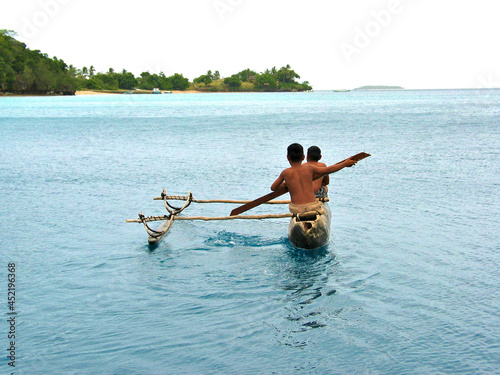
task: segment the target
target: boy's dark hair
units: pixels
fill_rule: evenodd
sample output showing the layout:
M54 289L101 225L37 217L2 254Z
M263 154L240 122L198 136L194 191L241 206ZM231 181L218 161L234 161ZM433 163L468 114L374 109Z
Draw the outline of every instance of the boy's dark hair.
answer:
M287 154L291 162L301 162L304 155L303 146L297 143L292 143L294 144L289 145L287 149Z
M321 151L319 147L315 146L312 146L308 148L307 156L313 161L319 161L321 157Z

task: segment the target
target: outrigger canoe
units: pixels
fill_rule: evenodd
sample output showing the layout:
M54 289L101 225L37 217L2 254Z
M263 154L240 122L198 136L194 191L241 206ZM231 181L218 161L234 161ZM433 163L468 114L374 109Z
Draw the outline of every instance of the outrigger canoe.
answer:
M166 208L169 214L160 216L150 216L146 217L141 212L138 219L128 219L127 222L143 223L148 235L148 245L157 245L168 233L174 221L179 220L207 220L264 219L290 218L288 237L291 244L296 247L306 249L314 249L324 246L328 243L329 239L331 219L331 213L326 202L328 198L324 199L322 203L324 210L312 211L300 214L285 213L281 214L247 215L238 215L218 217L205 217L201 216L191 217L180 216L179 214L193 202L200 203L247 203L250 201L230 200L194 200L190 191L187 196L168 195L167 195L164 189L161 195L153 200L163 200ZM185 200L184 206L178 208L171 205L170 200ZM290 200L274 200L265 203L270 204L289 204ZM161 223L156 229L150 228L149 222L161 221Z
M148 243L151 245L157 245L168 232L175 220L217 220L250 219L291 218L288 231L288 237L291 244L297 248L308 249L314 249L322 247L328 243L330 235L331 217L331 212L326 202L328 198L322 201L322 209L315 211L298 214L287 213L283 214L257 215L240 215L245 212L261 204L289 204L290 200L279 201L274 199L288 192L286 188L282 186L275 191L252 201L226 200L194 200L190 191L188 196L167 196L164 189L160 197L154 198L156 200L163 200L166 208L169 214L161 216L151 216L147 217L140 213L138 219L128 219L127 222L143 223L149 236ZM205 203L243 203L243 205L232 210L230 216L216 217L187 217L179 216L180 213L192 203L190 202ZM348 159L359 161L370 156L370 154L363 152L352 156ZM178 208L171 205L167 200L185 200L184 206ZM157 229L153 229L147 224L153 221L164 221ZM321 176L315 176L315 179L323 177ZM346 159L336 164L343 163Z

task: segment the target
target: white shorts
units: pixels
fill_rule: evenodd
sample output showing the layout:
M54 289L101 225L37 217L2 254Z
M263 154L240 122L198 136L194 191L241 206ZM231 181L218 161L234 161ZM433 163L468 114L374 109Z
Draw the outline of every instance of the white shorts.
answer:
M314 211L321 213L324 213L324 210L322 202L317 201L311 203L299 205L291 203L289 205L289 210L291 213L295 213L297 214Z

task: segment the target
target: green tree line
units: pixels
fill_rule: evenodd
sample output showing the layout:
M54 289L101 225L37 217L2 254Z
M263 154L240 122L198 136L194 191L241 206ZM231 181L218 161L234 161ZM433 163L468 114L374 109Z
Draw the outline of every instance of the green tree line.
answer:
M277 70L275 66L271 69L266 69L263 73L258 73L248 68L244 70L225 78L222 82L229 91L242 91L242 87L244 82L249 82L252 86L244 86L243 91L307 91L312 89L308 81L300 83L295 80L301 77L288 65ZM210 86L213 81L220 79L219 71L213 73L209 70L207 73L196 78L193 81L194 85L203 83L205 87Z
M177 73L167 78L163 73L153 74L144 71L138 78L128 71L116 72L111 68L105 73L96 73L94 66L78 69L55 57L51 58L37 50L30 50L25 44L18 41L14 38L15 32L8 30L0 29L0 91L18 93L46 94L51 93L73 94L78 90L86 89L95 90L115 90L122 89L127 90L136 88L150 90L157 88L164 90L185 90L190 84L188 79Z
M63 94L72 95L78 90L129 90L136 89L151 90L156 87L162 90L185 90L191 86L189 79L178 73L168 77L162 72L158 74L143 72L138 77L124 69L120 72L116 72L111 68L106 72L97 72L93 66L78 69L55 57L51 58L38 50L31 50L23 43L18 41L14 38L15 32L0 28L0 92L43 94ZM312 89L308 82L299 83L295 80L301 77L288 65L279 69L273 68L260 73L247 69L222 79L218 71L209 71L193 80L194 88L215 91L303 91ZM222 83L216 87L211 86L214 81Z
M177 73L168 77L163 73L157 74L152 74L148 72L143 72L139 77L135 77L132 72L128 72L124 69L118 73L111 68L105 73L99 73L95 74L95 70L92 65L89 69L85 67L80 70L77 70L76 75L78 82L78 89L101 90L120 90L118 89L129 90L136 89L151 90L158 87L161 90L186 90L190 85L189 80L182 75Z
M77 87L77 81L75 77L75 69L65 64L63 60L57 59L57 57L49 58L46 54L42 53L38 50L31 50L27 48L25 44L18 41L12 37L16 34L11 31L2 29L0 32L0 90L9 92L20 93L41 93L56 92L66 94L74 94Z

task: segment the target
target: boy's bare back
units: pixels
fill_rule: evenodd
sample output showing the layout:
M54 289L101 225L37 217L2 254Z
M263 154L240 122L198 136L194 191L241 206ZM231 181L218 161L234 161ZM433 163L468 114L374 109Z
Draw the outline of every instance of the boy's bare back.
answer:
M310 203L315 201L313 186L313 178L314 172L312 167L305 164L295 165L282 171L280 176L277 181L281 179L281 181L278 186L284 181L290 193L292 203L301 205Z

